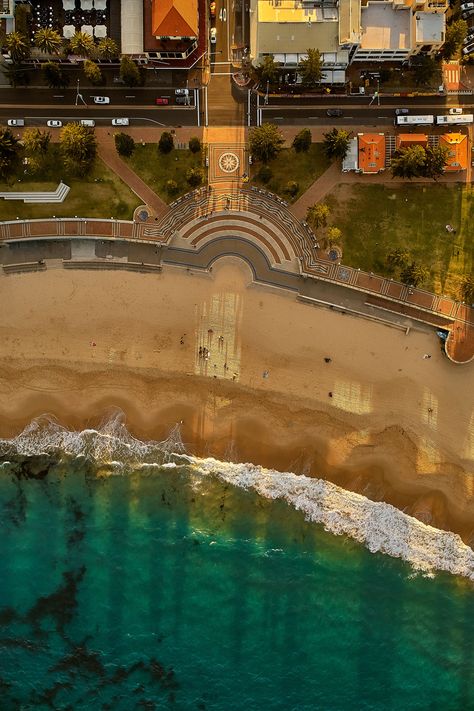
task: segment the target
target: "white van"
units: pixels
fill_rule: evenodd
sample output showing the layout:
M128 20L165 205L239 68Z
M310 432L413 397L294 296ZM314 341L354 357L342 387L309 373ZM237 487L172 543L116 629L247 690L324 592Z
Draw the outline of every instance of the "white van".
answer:
M93 127L95 126L95 121L91 119L83 119L79 122L82 126Z
M127 118L116 118L112 119L112 125L115 126L128 126L129 124L129 119Z

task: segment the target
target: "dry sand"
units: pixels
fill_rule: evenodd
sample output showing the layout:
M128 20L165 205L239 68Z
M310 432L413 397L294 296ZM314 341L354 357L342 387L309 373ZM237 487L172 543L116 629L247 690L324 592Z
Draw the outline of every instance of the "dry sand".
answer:
M430 524L460 532L466 542L474 543L474 368L453 365L441 354L436 336L411 330L410 334L380 324L296 302L296 296L252 284L250 272L242 263L226 259L215 265L211 276L168 267L160 275L52 270L43 273L0 277L1 318L0 323L0 436L13 437L35 416L50 412L63 424L76 429L98 425L113 407L123 409L129 430L139 438L163 440L175 422L183 421L183 438L190 452L235 461L251 461L272 468L320 476L374 499L390 502ZM209 359L199 358L199 347L209 348Z

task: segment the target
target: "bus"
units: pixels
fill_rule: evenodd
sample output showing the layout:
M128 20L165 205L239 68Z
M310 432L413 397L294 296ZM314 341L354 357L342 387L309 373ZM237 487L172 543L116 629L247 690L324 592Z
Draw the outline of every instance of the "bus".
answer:
M434 115L397 115L395 119L395 126L416 125L433 125L434 121ZM458 118L457 116L452 118Z
M474 122L474 114L459 114L457 115L436 115L436 121L437 125L459 125L470 124Z

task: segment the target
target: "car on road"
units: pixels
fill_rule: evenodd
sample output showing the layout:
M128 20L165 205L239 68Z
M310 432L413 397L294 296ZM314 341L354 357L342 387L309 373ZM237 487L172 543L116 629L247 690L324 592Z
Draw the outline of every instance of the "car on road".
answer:
M465 2L467 3L462 3L460 7L461 7L461 11L466 11L474 9L474 2Z
M189 95L189 89L187 88L177 88L179 89L175 89L175 95L178 96L185 96Z
M213 0L212 0L209 6L211 19L216 17L216 2Z
M327 109L326 114L330 117L339 117L343 116L343 112L342 109Z
M25 125L25 123L24 119L10 119L7 121L7 125L11 127L21 127Z
M398 108L395 110L395 114L398 115L405 115L409 113L409 109L405 108Z
M47 122L47 126L51 128L58 128L63 126L61 125L63 125L61 120L48 120Z
M471 42L471 44L467 45L463 48L463 55L474 53L474 42Z
M215 44L217 41L217 30L214 26L210 31L210 40L211 44Z
M463 11L462 11L461 15L464 20L465 18L465 20L472 16L474 13L474 9L469 9L471 10Z
M448 113L451 115L458 115L463 113L463 109L459 107L454 107L450 108Z
M114 118L111 122L113 126L128 126L129 124L129 119L127 118Z
M82 126L90 127L94 127L95 125L95 121L91 119L82 119L81 118L80 123Z
M97 104L110 104L110 97L102 96L94 96L93 99L94 103Z
M157 97L155 100L155 104L158 105L168 105L169 103L169 98L165 97Z
M179 105L190 105L190 97L188 96L177 96L175 99L176 104Z

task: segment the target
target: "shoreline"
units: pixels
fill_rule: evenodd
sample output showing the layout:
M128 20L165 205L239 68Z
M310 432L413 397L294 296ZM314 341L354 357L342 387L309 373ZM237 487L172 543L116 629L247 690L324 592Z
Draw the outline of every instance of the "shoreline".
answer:
M459 533L466 543L474 544L472 477L474 470L474 415L464 394L474 391L474 372L469 366L457 368L436 351L436 336L413 330L409 336L381 325L299 303L291 295L267 290L253 284L247 266L224 259L215 265L212 277L165 270L158 276L52 272L2 278L3 300L12 306L2 320L0 358L0 437L15 437L33 418L50 412L63 426L77 430L98 426L107 414L119 407L125 414L127 429L140 440L164 440L173 426L182 420L182 439L191 455L251 463L267 468L319 477L376 501L383 500L429 524ZM209 362L198 357L198 346L211 345ZM422 358L426 351L433 353L429 362ZM225 346L217 340L222 332Z

